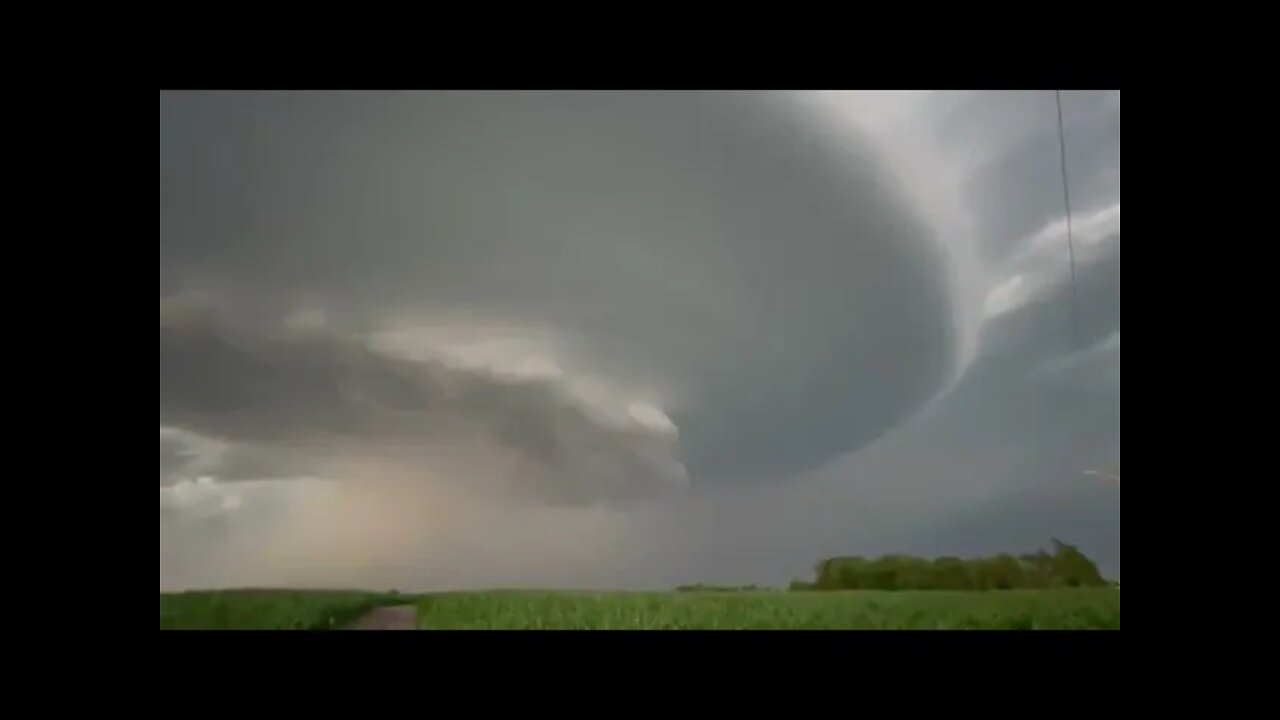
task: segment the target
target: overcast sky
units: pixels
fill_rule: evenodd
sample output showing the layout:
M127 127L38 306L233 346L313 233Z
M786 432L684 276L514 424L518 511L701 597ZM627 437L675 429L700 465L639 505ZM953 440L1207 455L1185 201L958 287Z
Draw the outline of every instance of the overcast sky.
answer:
M453 588L502 586L661 588L684 582L780 583L810 575L814 561L829 554L1028 552L1056 537L1076 544L1119 575L1119 488L1082 472L1120 467L1120 92L1063 92L1077 282L1072 302L1054 92L532 92L168 93L160 95L160 588L258 585Z

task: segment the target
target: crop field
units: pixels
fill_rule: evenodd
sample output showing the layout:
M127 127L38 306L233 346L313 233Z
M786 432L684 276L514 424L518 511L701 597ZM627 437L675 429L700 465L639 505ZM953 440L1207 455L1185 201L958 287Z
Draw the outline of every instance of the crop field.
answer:
M160 594L160 629L214 630L231 629L258 630L341 628L378 606L400 601L395 596L375 593L342 591L235 590L231 591L204 591Z
M772 590L611 593L531 591L456 592L398 596L371 593L239 591L161 595L161 628L327 629L343 627L377 605L415 603L419 626L423 629L1041 629L1120 629L1120 592L1114 587L1095 588L991 591L887 591L867 590L805 592Z

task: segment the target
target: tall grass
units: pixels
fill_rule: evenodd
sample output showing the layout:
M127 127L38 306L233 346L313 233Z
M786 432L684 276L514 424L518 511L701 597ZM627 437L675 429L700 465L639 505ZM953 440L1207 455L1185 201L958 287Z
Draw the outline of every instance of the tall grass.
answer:
M1119 593L1113 589L1016 590L999 592L951 591L837 591L817 593L774 591L747 592L605 593L508 592L486 593L447 593L422 596L418 599L420 627L431 629L1120 629Z
M405 601L402 597L393 594L339 591L297 591L239 590L235 591L200 591L160 595L160 628L205 630L226 629L303 629L310 630L343 628L378 606Z
M346 627L376 606L407 602L417 603L420 628L434 629L1120 629L1120 593L1112 587L1045 590L973 591L855 591L791 592L775 590L726 592L721 590L656 593L618 593L519 591L441 593L411 596L349 592L236 591L161 594L161 629L322 629Z

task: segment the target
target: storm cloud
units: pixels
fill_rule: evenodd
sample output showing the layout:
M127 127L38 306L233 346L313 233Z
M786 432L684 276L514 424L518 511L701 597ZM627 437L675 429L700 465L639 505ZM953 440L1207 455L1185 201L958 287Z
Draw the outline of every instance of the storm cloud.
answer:
M905 95L693 92L163 93L160 102L160 262L161 586L348 584L436 587L527 585L646 587L690 580L772 582L806 571L818 553L905 550L961 552L1002 542L1041 543L1059 526L1118 568L1118 501L1073 478L1082 463L1119 463L1119 94L1064 95L1069 139L1080 178L1078 304L1069 303L1053 93ZM1056 510L1032 528L1025 507L1053 493Z

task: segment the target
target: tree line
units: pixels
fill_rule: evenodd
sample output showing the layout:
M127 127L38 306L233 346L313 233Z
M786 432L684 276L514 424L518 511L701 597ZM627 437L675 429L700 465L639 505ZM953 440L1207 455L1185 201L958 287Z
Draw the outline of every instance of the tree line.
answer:
M761 589L757 585L753 584L742 586L715 585L699 583L690 585L681 585L676 588L677 592L747 592L756 591Z
M796 581L791 584L791 590L841 590L864 589L889 590L988 590L1104 586L1108 584L1093 561L1076 547L1054 538L1052 553L1044 551L1018 556L1007 554L986 557L962 558L949 556L932 559L903 555L887 555L875 559L851 556L824 559L815 566L816 579L811 582Z

